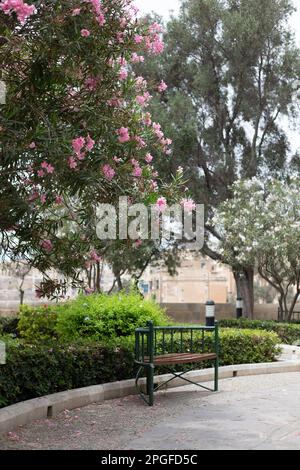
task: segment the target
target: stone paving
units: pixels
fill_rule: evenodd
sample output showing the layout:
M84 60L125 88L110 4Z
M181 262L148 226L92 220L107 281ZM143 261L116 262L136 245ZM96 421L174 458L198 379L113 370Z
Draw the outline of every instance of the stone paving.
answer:
M0 438L0 449L55 449L134 450L159 450L246 449L300 449L300 372L281 374L233 378L220 381L220 391L215 394L207 392L193 386L187 386L159 393L154 408L149 408L136 396L109 401L62 413L54 419L38 421L18 429Z

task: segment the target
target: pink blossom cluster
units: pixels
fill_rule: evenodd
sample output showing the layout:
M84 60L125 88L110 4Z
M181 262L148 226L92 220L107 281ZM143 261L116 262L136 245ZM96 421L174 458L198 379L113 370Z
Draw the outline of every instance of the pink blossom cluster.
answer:
M163 92L168 88L167 84L162 80L159 85L158 87L158 91L162 93Z
M135 52L134 52L131 57L131 61L134 63L143 63L145 60L144 56L140 55L139 55Z
M10 15L14 12L16 13L18 20L21 24L24 24L28 17L35 13L36 10L34 5L30 5L26 3L22 0L2 0L0 4L0 10L1 10L6 14Z
M87 262L86 260L85 266L87 269L91 267L93 265L98 262L101 262L102 259L95 250L92 250L90 254L89 253L89 258ZM91 293L90 291L89 293Z
M148 91L147 91L142 94L144 95L139 95L136 97L136 101L139 105L143 107L147 107L149 102L150 101L152 97L149 93Z
M165 198L163 197L159 197L157 201L155 206L158 211L162 213L164 212L167 206L167 202Z
M51 241L52 240L46 239L44 241L43 239L40 243L41 248L45 251L49 253L50 252L53 250L53 245Z
M131 162L133 166L133 176L137 178L140 178L142 175L142 168L140 166L138 161L134 159L133 158Z
M196 207L196 205L194 201L190 198L188 199L182 199L181 202L182 207L187 211L191 211L195 209Z
M163 147L163 150L166 155L170 155L171 154L171 150L167 147L172 144L172 140L164 137L164 134L161 129L161 125L157 123L153 123L153 129L155 134L158 138L160 143Z
M162 40L161 41L162 26L155 22L149 27L148 34L145 39L145 43L146 49L150 52L155 55L157 55L161 54L164 50L164 44Z
M116 174L115 170L108 164L105 164L102 169L104 176L108 181L112 181Z
M41 168L37 173L39 177L42 177L46 175L44 174L53 174L54 172L54 167L50 164L45 161L41 163Z
M95 91L97 88L98 84L100 80L100 79L96 77L89 77L85 79L84 84L86 88L90 91Z
M129 129L124 127L123 127L117 130L118 137L119 135L118 139L120 143L125 143L129 141L130 141Z
M100 26L103 26L106 22L105 18L105 14L107 11L103 6L100 0L85 0L86 2L91 4L93 7L96 15L96 19Z
M78 137L72 140L72 147L75 155L68 158L68 164L71 169L75 169L78 165L78 161L82 160L86 157L86 152L88 152L92 151L95 145L95 141L91 138L89 134L86 138L82 137Z

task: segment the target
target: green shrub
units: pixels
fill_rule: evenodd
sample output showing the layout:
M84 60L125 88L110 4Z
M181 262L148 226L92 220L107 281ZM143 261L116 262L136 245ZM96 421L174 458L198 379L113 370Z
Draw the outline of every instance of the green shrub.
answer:
M55 339L57 335L55 330L57 321L57 313L54 306L43 306L36 308L26 306L22 306L20 310L18 326L19 335L26 341L31 342L36 342L47 341Z
M104 346L97 344L80 344L72 345L55 343L51 346L22 344L18 341L9 339L7 343L7 364L0 366L0 407L48 394L66 390L133 378L135 374L135 369L133 353L134 347L134 336L120 338L117 343ZM260 331L238 330L224 329L220 334L220 365L229 365L247 363L257 363L274 361L278 350L276 346L278 339L277 334ZM190 369L189 365L174 367L166 367L157 369L157 374L165 373L171 370L181 371ZM208 334L205 343L205 351L213 350L213 334ZM205 363L198 366L205 367Z
M288 344L297 344L300 340L300 325L292 323L282 323L274 321L251 320L245 319L229 319L227 320L221 320L219 323L221 327L226 328L253 329L269 331L277 333L279 337L281 343Z
M140 295L134 291L128 294L120 293L111 296L105 295L80 296L75 300L60 306L56 330L61 341L70 342L86 338L97 341L107 341L111 339L133 335L137 327L145 325L148 320L152 320L155 325L165 325L170 323L170 321L162 309L155 302L142 299Z
M3 334L11 334L17 336L18 336L18 321L19 321L17 317L0 317L0 335Z
M0 407L6 406L21 401L61 391L126 379L133 377L133 361L132 352L126 349L118 350L114 348L104 348L96 344L84 345L60 345L56 343L51 347L19 344L15 346L8 342L7 347L7 364L0 366Z

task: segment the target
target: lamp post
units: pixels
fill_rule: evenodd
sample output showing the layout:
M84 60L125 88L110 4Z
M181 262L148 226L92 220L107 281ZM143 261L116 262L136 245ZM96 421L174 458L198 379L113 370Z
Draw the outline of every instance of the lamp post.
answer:
M207 327L211 327L215 326L215 302L210 300L206 302L205 314L206 320L206 325Z
M236 315L237 319L242 318L243 314L243 299L240 297L238 297L236 303Z

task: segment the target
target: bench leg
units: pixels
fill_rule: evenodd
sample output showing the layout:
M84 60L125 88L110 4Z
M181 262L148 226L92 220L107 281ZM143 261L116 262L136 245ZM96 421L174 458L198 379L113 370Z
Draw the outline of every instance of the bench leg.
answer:
M147 375L147 393L149 397L149 406L153 406L154 402L154 368L153 364L150 364L148 368Z
M217 392L218 390L218 376L219 362L217 358L215 361L215 367L214 365L215 370L214 379L214 391Z

